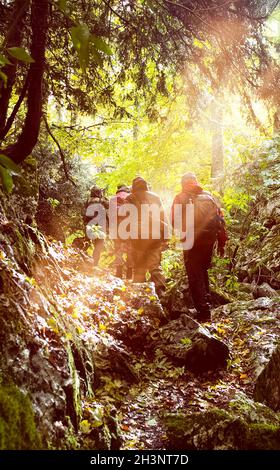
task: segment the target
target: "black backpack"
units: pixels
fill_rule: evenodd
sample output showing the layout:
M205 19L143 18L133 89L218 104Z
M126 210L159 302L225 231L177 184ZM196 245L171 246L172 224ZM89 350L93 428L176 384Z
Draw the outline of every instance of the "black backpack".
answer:
M203 193L196 196L189 200L189 203L194 203L194 244L202 244L213 243L216 241L218 233L221 227L221 217L219 216L219 212L218 207L214 199L211 195L206 193Z

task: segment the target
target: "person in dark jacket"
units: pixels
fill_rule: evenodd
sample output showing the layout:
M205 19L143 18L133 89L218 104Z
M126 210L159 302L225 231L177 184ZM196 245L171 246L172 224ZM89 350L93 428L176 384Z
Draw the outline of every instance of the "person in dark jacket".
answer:
M126 269L126 278L131 280L132 276L132 270L131 247L130 240L122 240L118 235L114 240L115 261L116 271L116 277L122 278L124 274L124 270ZM125 202L131 192L130 188L124 184L120 184L117 188L116 194L110 199L110 215L115 222L116 226L116 232L118 232L118 227L123 218L119 214L119 210ZM115 211L114 216L111 212Z
M101 254L104 248L106 233L108 226L108 221L107 212L109 207L109 203L108 199L104 196L104 190L95 185L91 188L90 195L85 205L85 209L84 222L86 226L86 230L87 238L91 240L93 244L94 248L93 257L93 265L98 266Z
M134 219L134 224L137 228L138 232L137 237L131 239L131 245L133 265L133 282L137 282L141 283L146 281L146 273L150 272L151 280L155 285L156 292L160 295L165 291L165 279L162 272L161 265L161 257L164 240L167 236L167 228L168 226L160 197L154 193L148 190L148 184L142 177L136 177L132 183L132 192L127 198L125 204L133 204L137 209L137 220Z
M222 257L224 253L224 248L227 237L223 215L214 198L211 194L203 190L199 184L194 173L186 173L182 178L182 190L174 199L171 212L171 221L174 228L176 228L176 213L182 211L182 218L183 222L182 231L186 234L186 228L184 225L184 216L186 204L194 205L194 220L193 241L192 246L183 245L184 262L189 282L189 286L194 305L197 311L197 317L199 321L204 322L211 320L210 309L210 297L208 271L210 267L211 263L214 245L218 241L218 252Z

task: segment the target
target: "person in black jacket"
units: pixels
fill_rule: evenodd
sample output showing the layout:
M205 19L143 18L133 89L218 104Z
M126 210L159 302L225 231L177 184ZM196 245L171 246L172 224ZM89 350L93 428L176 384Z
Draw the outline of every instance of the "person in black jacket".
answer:
M189 247L187 241L183 239L183 246L184 262L189 282L189 286L194 305L197 311L197 317L199 321L204 322L211 320L210 309L210 297L208 271L210 267L211 263L214 245L218 241L218 252L222 257L224 253L224 248L227 238L224 219L221 211L212 195L201 188L194 173L186 173L182 178L182 191L176 195L172 205L171 216L171 221L174 228L179 228L175 218L180 219L181 226L180 229L183 234L187 234L186 219L186 204L193 208L193 241Z

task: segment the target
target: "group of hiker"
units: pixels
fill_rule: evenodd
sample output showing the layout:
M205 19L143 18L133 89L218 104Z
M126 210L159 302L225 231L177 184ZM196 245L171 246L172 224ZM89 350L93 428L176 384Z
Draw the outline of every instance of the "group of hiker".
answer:
M182 187L181 192L175 196L171 210L171 216L167 217L160 196L150 191L147 181L140 176L133 179L131 188L121 183L117 188L116 194L109 200L102 189L96 186L91 189L90 196L86 204L84 220L86 225L87 237L91 239L94 246L93 263L97 267L104 246L106 235L113 240L114 245L116 276L121 278L126 277L136 283L146 282L146 273L150 273L150 280L154 282L156 291L159 297L163 296L166 289L166 285L161 266L162 253L167 247L171 232L169 226L178 234L183 248L184 262L194 305L197 312L197 319L202 322L210 321L210 299L208 270L210 266L214 247L217 243L218 253L223 256L227 237L223 215L214 197L200 186L194 173L185 173L181 179Z

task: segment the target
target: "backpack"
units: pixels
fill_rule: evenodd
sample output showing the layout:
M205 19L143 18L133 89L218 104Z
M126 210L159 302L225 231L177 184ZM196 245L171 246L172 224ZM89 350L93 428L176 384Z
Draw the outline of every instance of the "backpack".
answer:
M219 212L218 207L214 199L211 195L206 193L201 194L197 195L191 200L190 198L189 202L194 204L194 244L200 244L213 243L216 241L218 233L221 227L221 217L219 216Z
M108 200L103 197L99 197L91 197L87 202L85 206L84 217L83 215L84 222L86 226L86 234L88 238L93 240L98 238L99 239L103 239L106 237L106 233L108 229L108 215L107 211L108 207ZM100 223L90 223L98 216L98 212L96 209L95 205L102 205L104 209L104 218L100 220Z
M137 225L138 239L143 241L143 242L156 245L165 240L169 240L169 234L168 225L165 220L163 207L160 198L154 193L146 191L139 192L130 196L130 201L136 206L138 215ZM154 213L148 209L156 207L156 213ZM147 234L148 237L142 238L142 233ZM144 219L141 219L143 215Z

